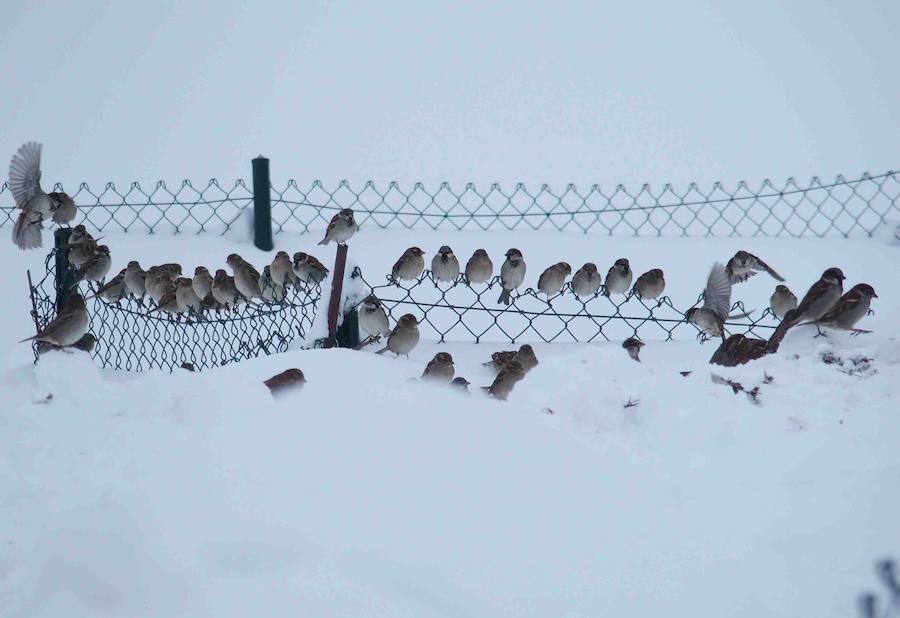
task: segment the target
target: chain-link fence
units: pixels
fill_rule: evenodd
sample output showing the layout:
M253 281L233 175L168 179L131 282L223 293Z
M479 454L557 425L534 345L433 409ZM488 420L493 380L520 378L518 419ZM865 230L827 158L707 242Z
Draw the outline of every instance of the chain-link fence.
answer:
M607 189L595 184L581 189L571 184L556 190L545 184L532 188L520 183L508 189L496 184L481 188L470 183L458 187L444 182L430 188L419 182L405 188L396 182L380 185L371 181L355 187L345 180L330 188L318 180L306 185L291 180L283 185L262 186L270 192L273 231L305 232L322 228L340 208L353 208L361 225L383 228L411 228L473 230L563 230L612 235L643 236L841 237L870 235L887 220L900 220L900 178L895 171L873 176L866 174L849 180L840 175L830 182L815 177L804 184L790 178L783 182L764 181L756 185L741 182L731 188L719 182L705 188L693 183L681 189L668 184L656 187L646 184L635 190L620 185ZM80 209L80 221L101 232L132 231L155 233L225 233L241 219L241 214L253 204L254 189L239 180L230 186L211 179L204 187L195 187L187 180L172 189L162 182L146 189L136 182L123 190L108 182L99 192L82 183L73 194ZM0 227L12 224L15 208L6 183L0 189Z
M498 298L501 288L499 275L484 284L469 285L461 274L453 283L436 281L431 271L426 270L416 280L395 282L388 276L383 283L367 280L358 266L351 275L361 286L363 296L372 293L381 301L393 324L402 314L411 313L419 319L422 336L430 339L472 342L565 342L622 341L630 336L645 340L667 340L693 338L699 334L699 328L684 319L685 310L677 309L667 296L652 300L643 300L632 292L607 296L604 285L595 295L580 298L572 292L571 283L566 283L561 292L549 298L530 287L512 295L510 306L499 305ZM767 340L780 321L767 309L743 319L726 322L726 330L731 334L738 333ZM732 306L732 315L746 312L741 301ZM692 307L702 303L702 294Z
M151 312L156 306L149 297L140 299L128 294L117 303L95 298L87 301L90 323L89 332L97 339L91 354L103 367L129 371L156 369L172 370L186 365L198 370L224 365L245 359L287 351L292 342L304 342L313 322L321 292L319 284L310 283L289 288L283 302L275 304L262 303L244 304L233 310L206 311L201 315L172 315L162 312ZM46 257L46 273L38 280L31 283L34 321L38 330L43 328L57 315L58 293L67 298L68 292L60 289L57 280L57 253L55 249ZM87 298L97 290L95 285L82 281L77 290ZM39 357L39 344L34 344L35 357Z

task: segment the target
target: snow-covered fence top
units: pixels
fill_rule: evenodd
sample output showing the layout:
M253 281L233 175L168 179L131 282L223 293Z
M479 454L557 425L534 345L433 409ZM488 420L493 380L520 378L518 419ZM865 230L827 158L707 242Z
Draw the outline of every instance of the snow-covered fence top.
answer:
M852 180L839 176L831 182L814 177L804 184L791 178L779 183L766 180L756 185L741 182L730 188L719 182L705 188L693 183L684 188L644 185L636 189L592 185L587 187L516 184L512 187L441 184L433 185L365 182L359 186L344 180L330 186L318 180L305 185L293 180L270 188L273 231L303 232L322 228L340 208L353 208L362 227L472 230L564 230L609 235L642 236L842 237L869 236L886 221L900 220L900 171L874 175L865 174ZM225 185L214 179L199 187L188 181L172 187L161 181L147 188L136 182L122 188L110 183L97 190L84 183L71 192L80 208L79 222L99 232L188 233L226 233L254 203L253 187L241 180ZM16 211L11 194L5 182L0 188L0 227L12 225ZM55 190L67 190L57 183Z

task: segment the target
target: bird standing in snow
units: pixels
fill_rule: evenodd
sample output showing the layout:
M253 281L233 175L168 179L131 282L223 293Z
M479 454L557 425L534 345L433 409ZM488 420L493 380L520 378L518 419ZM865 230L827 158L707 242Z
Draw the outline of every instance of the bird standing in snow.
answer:
M354 210L347 208L338 212L331 220L327 227L324 239L317 244L322 245L327 245L331 240L339 244L345 244L356 232L358 228L354 218Z
M868 284L862 283L856 285L839 299L830 310L817 320L809 323L837 330L849 330L855 335L872 332L854 327L869 311L872 299L878 297L873 287Z
M439 352L434 357L427 365L422 374L422 379L446 383L450 383L454 376L455 372L454 364L452 356L446 352Z
M506 305L512 304L510 293L522 285L526 274L526 266L521 251L515 248L511 248L505 254L506 260L501 267L501 281L502 291L498 299L498 303Z
M375 353L381 354L389 350L398 356L403 355L409 357L409 353L415 348L419 341L420 336L418 328L418 320L413 314L405 314L400 318L388 337L387 344L384 348Z
M646 345L635 337L630 337L622 343L622 348L626 350L629 355L629 357L638 362L641 362L639 357L640 349Z
M460 273L460 268L459 261L449 246L443 245L438 251L433 258L431 264L431 269L436 281L446 282L450 283L455 282Z
M525 371L521 365L516 361L511 361L500 371L491 385L486 387L482 387L482 389L499 400L505 401L511 393L515 385L525 377Z
M358 320L359 326L369 337L377 337L390 334L390 329L387 315L379 299L373 295L370 295L361 303L358 309Z
M776 351L781 341L789 329L803 321L815 322L825 315L837 302L843 293L843 281L845 277L840 268L832 267L824 271L819 280L813 284L804 296L796 309L787 312L783 319L769 340L770 351Z
M722 342L714 353L709 362L713 364L729 367L739 366L762 357L768 353L766 341L749 337L739 334L735 334L730 336Z
M497 371L501 370L512 361L516 361L523 369L527 373L539 364L531 344L524 344L517 350L500 351L492 353L491 360L483 364L483 366L491 367Z
M265 385L273 396L278 396L293 391L302 389L306 382L305 376L301 370L296 368L290 368L264 381Z
M64 348L75 344L88 332L89 320L84 298L79 293L75 292L69 296L62 311L35 336L24 339L19 343L33 340L43 342L60 348Z

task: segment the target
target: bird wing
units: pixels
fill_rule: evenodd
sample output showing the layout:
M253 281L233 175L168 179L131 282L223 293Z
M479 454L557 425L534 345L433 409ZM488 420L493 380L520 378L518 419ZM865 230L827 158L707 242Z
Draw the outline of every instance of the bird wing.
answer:
M258 282L260 278L260 274L257 270L251 263L245 262L246 267L248 271L252 277L254 279Z
M801 316L809 307L815 301L824 293L828 285L828 284L820 279L812 285L805 295L796 309L796 315Z
M36 142L29 142L20 147L10 162L9 171L9 187L19 208L24 208L30 199L41 191L40 184L41 170L40 172L41 144Z
M12 236L13 242L22 250L38 248L42 246L42 238L41 231L43 226L40 221L32 223L27 213L23 211L18 217L13 227Z
M715 262L709 274L707 283L704 293L704 308L712 311L724 321L727 320L730 312L731 286L731 278L727 269L721 263Z
M401 268L406 257L406 254L402 255L395 263L392 269L392 275L396 276Z
M757 262L759 267L766 272L775 279L781 283L786 280L781 276L779 274L760 258L754 255L753 257Z
M842 296L833 307L826 312L817 322L825 323L833 321L839 314L849 310L855 305L863 301L862 297L852 290Z
M729 275L730 281L732 285L745 282L752 277L757 275L757 272L753 270L749 270L743 273L736 274L729 269Z

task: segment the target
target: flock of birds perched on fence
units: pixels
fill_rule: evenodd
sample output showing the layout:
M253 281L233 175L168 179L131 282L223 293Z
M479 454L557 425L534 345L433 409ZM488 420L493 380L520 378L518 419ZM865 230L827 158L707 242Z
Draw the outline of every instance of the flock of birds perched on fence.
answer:
M134 260L106 283L112 260L107 245L99 245L83 225L75 226L67 245L68 260L76 269L76 280L94 281L100 286L91 297L117 303L129 293L141 302L148 295L156 305L149 313L162 312L175 316L190 314L202 319L206 311L232 310L243 303L282 303L291 285L321 283L330 271L314 257L300 251L292 257L280 250L262 273L235 252L225 260L233 275L219 268L213 277L207 268L198 265L192 278L182 276L182 266L173 262L144 269ZM741 365L776 351L788 330L803 323L830 329L850 331L855 335L870 332L855 327L869 311L872 299L878 297L871 285L862 282L843 293L844 273L837 267L828 268L800 300L781 282L770 297L771 312L782 321L768 341L737 334L727 336L725 322L750 314L730 315L732 287L763 271L780 282L785 280L758 256L740 250L726 264L714 263L708 277L701 306L688 309L684 318L697 327L702 341L716 336L722 341L709 362L726 366ZM22 250L41 247L43 222L48 219L61 225L71 222L78 212L73 199L63 192L45 193L40 186L41 144L29 141L16 152L9 166L9 186L20 211L13 228L13 242ZM604 282L595 263L586 263L572 276L570 288L578 298L595 296L632 293L643 301L660 298L666 288L663 270L654 268L634 279L629 260L620 258L610 267ZM408 356L420 341L418 320L412 313L401 316L392 328L380 300L371 294L358 307L359 326L369 337L365 344L386 337L386 345L377 352ZM85 297L73 291L59 314L34 336L22 341L37 341L39 350L74 348L90 351L96 341L90 333ZM462 269L450 246L442 246L432 260L430 269L436 281L455 283L463 272L466 285L488 284L493 275L494 265L485 249L477 249ZM495 353L486 365L498 370L493 384L482 388L499 399L505 399L520 380L539 363L530 345L523 345L520 349ZM525 282L526 264L521 250L510 248L500 268L500 305L512 304L512 294ZM466 389L470 382L456 375L451 354L439 351L427 365L421 377ZM352 208L341 209L330 221L320 245L348 243L358 229ZM418 279L425 269L424 250L410 246L394 264L390 279L395 282ZM549 300L562 292L572 269L567 262L559 262L543 270L536 287ZM274 393L306 383L301 370L289 369L265 382ZM636 362L644 343L632 337L621 345Z

